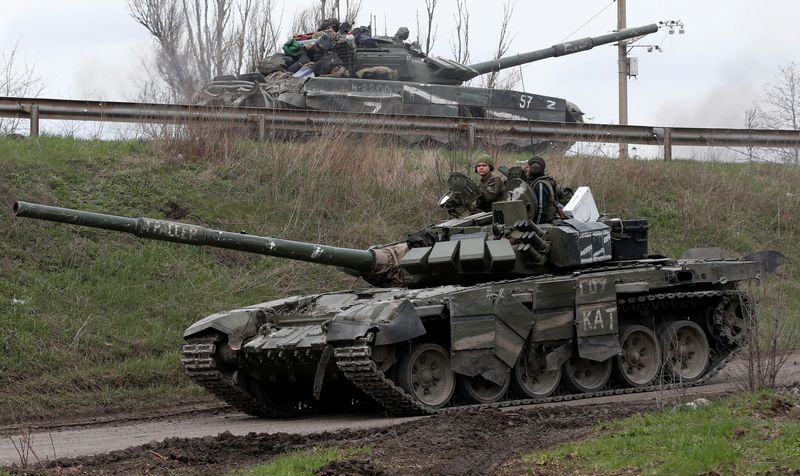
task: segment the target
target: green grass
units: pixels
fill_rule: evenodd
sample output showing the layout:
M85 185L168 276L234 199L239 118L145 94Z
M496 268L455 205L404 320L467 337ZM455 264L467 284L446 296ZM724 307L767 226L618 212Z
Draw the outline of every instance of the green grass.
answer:
M224 142L210 134L205 145L190 140L161 142L124 141L110 142L44 137L34 140L0 138L0 397L3 418L18 418L103 405L107 408L206 401L211 398L184 377L178 361L183 329L210 313L292 295L364 286L364 282L329 268L228 251L141 240L129 235L12 217L11 203L21 200L120 215L171 218L215 228L357 248L400 240L407 234L445 217L435 203L444 190L449 169L468 170L467 152L405 148L337 137L298 143ZM692 246L715 245L740 254L772 247L791 257L800 255L800 168L767 164L741 165L682 162L619 162L593 157L548 158L549 171L567 186L590 185L600 208L618 216L649 218L651 250L673 256ZM783 306L769 311L800 322L796 313L785 309L800 309L800 289L791 260L784 269L786 279L762 299L766 302L779 293ZM512 164L524 155L500 153L495 164Z
M760 392L694 409L681 407L615 421L597 428L600 435L581 442L567 444L545 451L524 455L523 460L530 469L550 467L565 471L601 473L613 473L631 470L651 475L688 475L701 474L713 470L723 474L753 474L779 467L800 468L800 410L795 406L799 403L769 392ZM773 405L795 405L787 414L775 415Z
M370 448L317 448L312 450L298 452L279 456L267 464L255 466L246 470L232 472L230 476L300 476L313 475L319 470L331 462L367 456L371 453Z

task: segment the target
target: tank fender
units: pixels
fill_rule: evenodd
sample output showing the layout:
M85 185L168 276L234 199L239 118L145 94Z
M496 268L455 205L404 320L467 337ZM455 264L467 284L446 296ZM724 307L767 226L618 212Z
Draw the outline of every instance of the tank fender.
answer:
M575 301L576 305L575 320L579 357L595 361L604 361L622 352L618 335L618 315L616 290L613 278L606 276L582 276L577 279L575 288L576 294Z
M518 301L509 291L502 289L496 292L489 288L481 288L453 294L449 299L452 367L455 372L471 377L479 375L497 384L502 384L507 377L508 370L514 366L534 323L534 316L532 311Z
M329 324L326 336L326 342L330 344L341 341L350 341L365 337L368 332L373 331L375 335L373 345L386 345L406 341L424 335L426 331L411 301L406 299L404 300L388 301L360 304L344 310L335 315Z
M749 261L755 261L759 263L763 274L771 274L776 273L777 269L778 268L785 263L786 259L783 254L775 250L765 250L752 253L742 258L742 260Z
M257 333L259 325L259 320L257 316L259 309L251 308L244 308L217 313L210 315L193 324L184 331L184 338L201 333L209 329L214 329L228 336L228 345L234 350L240 349L243 341Z

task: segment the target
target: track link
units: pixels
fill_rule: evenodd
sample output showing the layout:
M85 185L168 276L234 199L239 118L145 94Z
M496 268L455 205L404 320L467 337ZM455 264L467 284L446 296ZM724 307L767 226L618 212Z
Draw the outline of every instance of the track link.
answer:
M560 402L616 395L661 391L700 386L716 375L736 355L736 350L730 347L724 355L718 354L713 357L708 369L702 377L696 381L688 383L665 383L646 387L609 389L588 393L574 393L534 399L521 399L505 400L490 404L479 404L447 407L440 409L431 409L417 402L401 388L385 376L371 357L371 349L366 342L359 342L350 346L337 347L334 352L337 365L347 378L368 395L384 407L390 415L416 415L450 413L470 410L507 407L545 403ZM698 292L666 293L619 299L619 305L645 305L652 308L687 305L693 304L688 300L706 298L729 298L746 299L744 293L737 291L702 291ZM721 312L722 305L716 307L717 312Z

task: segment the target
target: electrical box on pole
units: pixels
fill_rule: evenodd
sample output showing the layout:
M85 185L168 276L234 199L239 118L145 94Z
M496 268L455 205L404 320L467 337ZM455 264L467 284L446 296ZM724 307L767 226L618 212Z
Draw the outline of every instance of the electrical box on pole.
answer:
M627 57L626 61L627 63L627 77L638 77L638 57Z

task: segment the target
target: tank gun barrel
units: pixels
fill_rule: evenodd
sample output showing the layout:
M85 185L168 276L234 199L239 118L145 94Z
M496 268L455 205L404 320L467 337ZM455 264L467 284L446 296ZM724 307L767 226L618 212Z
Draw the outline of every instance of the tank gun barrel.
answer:
M371 251L336 247L216 230L196 225L149 218L131 218L18 201L14 203L13 210L16 216L84 226L128 233L144 238L201 246L210 246L335 266L367 273L373 269L375 258Z
M649 25L625 29L615 32L595 37L589 37L554 45L547 48L469 65L471 69L478 73L475 76L541 60L552 57L557 57L589 50L596 46L638 37L656 32L659 28L657 24Z

